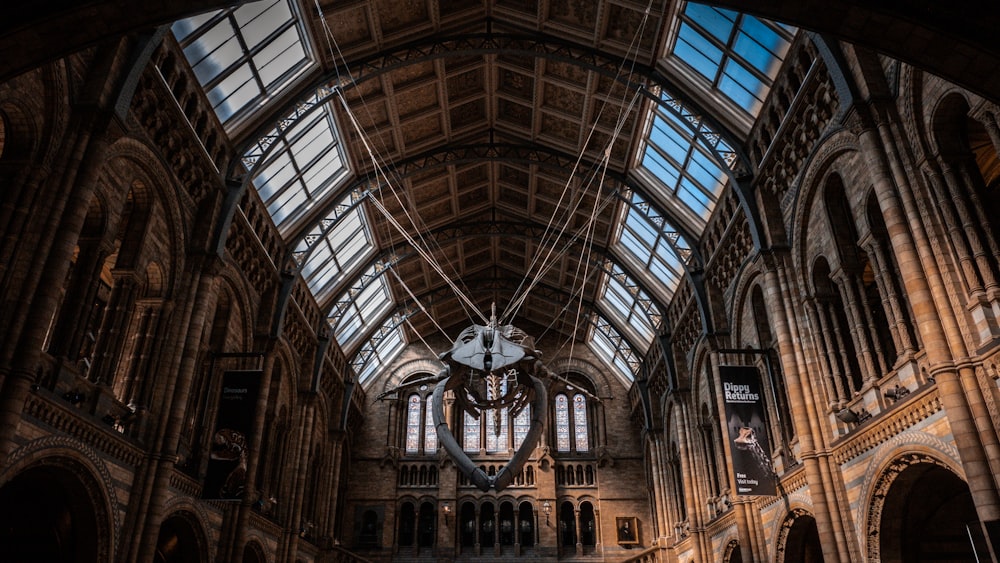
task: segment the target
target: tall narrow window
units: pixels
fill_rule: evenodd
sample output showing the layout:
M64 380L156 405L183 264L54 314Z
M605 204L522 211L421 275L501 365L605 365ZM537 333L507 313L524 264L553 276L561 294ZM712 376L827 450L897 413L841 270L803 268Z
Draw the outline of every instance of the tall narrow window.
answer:
M556 437L556 449L560 452L567 452L571 451L570 436L569 409L567 396L563 394L558 394L555 399L555 415Z
M405 452L408 454L415 454L419 453L421 423L421 399L419 395L411 395L408 401L407 407Z
M431 454L435 453L438 447L438 439L433 420L432 405L431 396L429 395L426 400L425 408L424 427L424 454Z
M530 405L525 405L524 409L514 418L514 427L513 431L514 443L514 449L519 449L525 439L530 428L531 418L531 409Z
M508 431L509 413L508 408L504 407L499 409L484 410L482 416L486 417L486 449L488 453L496 453L506 451L508 446ZM490 387L487 394L489 400L496 400L506 392L506 381L503 381L497 391Z
M589 451L589 440L586 398L581 394L576 394L573 399L573 417L576 451Z

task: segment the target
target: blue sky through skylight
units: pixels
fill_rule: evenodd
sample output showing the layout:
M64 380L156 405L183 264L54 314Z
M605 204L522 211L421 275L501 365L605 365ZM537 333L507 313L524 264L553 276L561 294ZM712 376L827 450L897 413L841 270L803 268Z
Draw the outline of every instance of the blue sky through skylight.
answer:
M240 7L200 15L176 22L172 29L205 92L221 122L228 126L238 117L264 103L313 64L303 40L304 33L289 0L271 0L244 4Z

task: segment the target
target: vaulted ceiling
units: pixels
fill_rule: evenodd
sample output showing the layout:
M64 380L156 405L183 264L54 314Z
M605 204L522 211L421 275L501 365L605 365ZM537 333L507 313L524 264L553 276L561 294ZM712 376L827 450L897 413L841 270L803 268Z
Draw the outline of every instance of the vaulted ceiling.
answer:
M663 324L663 313L686 269L701 261L691 250L740 159L740 148L796 29L682 0L404 0L268 0L199 13L196 0L177 3L178 14L198 14L174 24L167 40L179 42L217 114L245 158L247 188L256 190L289 247L291 264L298 269L328 317L335 336L365 381L404 344L436 332L451 338L471 323L484 324L494 302L503 322L514 324L539 338L539 346L553 352L570 342L590 345L627 382ZM50 19L55 29L74 9L57 5ZM170 21L171 8L159 6L149 17ZM0 43L24 33L15 28L0 37ZM118 21L109 15L104 24L112 34ZM97 2L97 12L115 2Z

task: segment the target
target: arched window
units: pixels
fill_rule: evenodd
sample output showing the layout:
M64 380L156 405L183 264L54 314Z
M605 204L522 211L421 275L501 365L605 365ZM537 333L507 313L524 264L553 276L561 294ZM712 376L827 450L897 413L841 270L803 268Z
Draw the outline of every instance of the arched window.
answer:
M424 444L423 446L425 454L432 454L436 452L438 448L438 439L436 429L433 420L432 406L431 396L429 395L426 400L424 422Z
M556 449L560 452L567 452L571 451L570 435L569 427L570 428L568 400L565 394L560 394L555 397L555 415L556 437Z
M577 451L589 451L589 442L586 398L581 394L576 394L573 398L573 408L574 430L575 443Z
M514 436L514 449L518 449L524 441L530 428L531 412L530 405L525 405L524 409L514 418L513 432Z
M405 428L405 439L404 450L407 455L418 455L422 454L429 455L436 453L438 446L438 441L435 427L433 423L431 394L424 397L415 393L408 398L406 405Z
M407 406L405 450L407 454L419 454L421 423L421 410L422 402L419 395L414 394L410 396Z
M509 423L508 408L492 409L488 411L484 411L481 418L485 418L486 432L486 449L488 453L495 453L504 452L508 450ZM501 384L499 391L495 391L493 387L488 387L487 392L487 396L489 400L495 400L501 397L506 393L507 385L506 379Z
M560 393L555 396L554 414L555 418L555 439L557 452L585 452L590 450L590 436L588 416L588 405L586 395L579 393L573 395L571 408L569 398L565 393Z
M463 413L463 436L462 440L463 448L466 452L477 453L484 445L487 454L502 454L520 447L529 432L531 423L531 410L530 405L525 405L517 415L512 417L509 408L483 410L477 420L468 413ZM499 390L495 391L491 388L487 388L487 397L491 400L501 397L506 393L508 382L504 379Z

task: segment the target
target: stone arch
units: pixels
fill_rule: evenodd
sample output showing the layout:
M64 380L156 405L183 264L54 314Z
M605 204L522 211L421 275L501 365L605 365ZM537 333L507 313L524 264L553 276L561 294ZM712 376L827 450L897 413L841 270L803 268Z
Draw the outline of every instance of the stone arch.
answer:
M853 131L843 129L820 141L803 167L800 179L792 189L796 194L792 217L789 243L792 248L791 257L794 267L793 271L801 272L800 281L806 283L805 267L812 259L808 235L813 222L820 218L813 215L818 211L816 204L821 202L827 176L849 165L851 160L860 154L857 137Z
M723 557L722 561L725 563L742 563L743 559L742 558L741 548L737 538L731 538L726 543L723 552Z
M150 298L163 298L165 289L163 269L157 261L151 261L147 264L145 274L146 288L146 293L145 297Z
M262 543L259 538L254 537L254 538L248 540L244 547L242 561L244 563L267 563L268 561L265 550Z
M32 119L26 114L25 109L19 104L10 101L6 101L0 105L0 166L11 166L17 169L28 159L34 151L36 143L35 125Z
M780 523L775 540L776 562L781 563L823 563L823 556L817 526L814 516L804 507L795 507L790 509Z
M405 362L395 366L391 373L390 377L382 378L382 387L381 392L391 391L416 374L423 373L435 375L442 371L443 365L439 360L428 358L417 358ZM370 380L373 384L378 378Z
M162 563L180 563L203 562L209 561L209 544L203 523L197 515L187 510L178 510L167 515L161 523L157 541L156 551Z
M968 488L964 480L964 474L954 460L926 445L919 445L921 437L930 438L929 443L937 441L934 437L921 434L909 437L913 440L912 447L890 457L876 469L869 470L866 480L867 511L859 522L863 527L860 536L866 540L865 550L868 561L880 561L885 556L902 561L903 547L894 533L900 535L906 532L906 522L886 522L888 515L904 516L907 498L927 500L929 496L936 499L936 495L920 494L920 490L928 493L932 490L951 496L968 494ZM896 450L905 436L899 435L893 440L896 444L884 444L880 449ZM933 476L933 488L923 486L928 484L927 476ZM969 495L968 502L974 516L975 508Z
M93 506L94 512L92 517L98 539L96 561L112 561L121 527L120 514L112 508L119 505L113 482L109 470L95 451L71 438L60 436L47 436L24 445L12 454L0 478L1 488L29 470L36 468L50 468L56 472L66 472L72 480L79 484L80 490Z
M612 396L612 380L616 386L618 379L613 377L608 378L608 370L599 368L594 364L588 361L578 358L561 357L549 362L549 369L555 374L576 373L587 377L594 386L594 393L600 397L605 397Z
M187 231L192 222L182 208L183 198L177 195L187 193L178 183L174 174L166 168L157 152L145 143L129 137L118 139L109 146L102 176L113 184L133 186L140 185L149 202L151 219L162 215L163 232L158 233L163 242L166 254L156 257L164 271L168 294L173 289L177 276L184 270L190 236ZM116 195L112 188L107 195Z
M108 561L113 559L114 543L111 527L110 507L102 486L87 466L79 457L57 455L40 459L15 473L0 486L0 522L2 526L0 536L6 556L17 559L21 554L67 561Z

